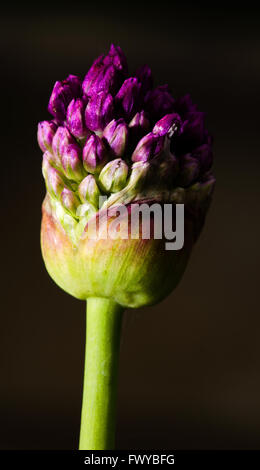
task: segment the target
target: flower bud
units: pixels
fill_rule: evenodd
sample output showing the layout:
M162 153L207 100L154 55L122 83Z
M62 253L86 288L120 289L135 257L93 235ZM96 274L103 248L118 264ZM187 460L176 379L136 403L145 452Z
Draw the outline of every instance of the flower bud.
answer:
M78 188L78 190L79 196L82 202L82 203L89 202L97 208L98 208L99 204L99 197L101 196L101 192L100 191L93 175L90 174L84 178L80 184Z
M54 197L59 199L62 191L65 187L65 183L61 173L55 168L53 166L53 157L51 153L47 151L46 151L43 156L42 170L44 178L45 178L46 184L48 190Z
M108 55L104 57L103 63L106 65L112 63L117 70L122 72L125 76L128 70L127 61L125 56L120 46L116 46L113 44L111 44L110 49Z
M112 44L109 52L107 56L102 55L95 60L92 66L86 75L84 79L82 87L84 92L86 96L91 96L95 95L101 91L113 93L117 91L127 70L127 66L126 59L120 47L116 47Z
M54 155L56 159L57 165L58 167L61 163L61 159L63 154L65 150L69 145L73 145L77 146L76 140L73 137L70 133L68 129L65 127L60 126L57 130L52 142L52 147ZM79 145L78 148L80 149Z
M81 97L81 82L78 77L73 75L69 75L65 80L56 82L53 89L49 102L48 107L48 111L55 117L62 122L66 116L66 110L68 105L73 98Z
M79 207L80 202L74 192L67 188L64 188L61 194L61 202L63 206L71 215L75 217L77 211L78 205Z
M85 175L86 174L83 167L81 159L81 151L78 145L74 144L69 144L71 145L66 146L62 154L61 160L63 169L65 174L68 179L78 182L80 182Z
M42 151L44 152L47 150L52 151L52 143L57 127L57 125L52 121L43 121L38 124L38 131L37 136L39 145Z
M140 111L142 112L137 112L130 122L129 125L130 134L132 139L134 140L138 140L149 130L150 126L150 124L147 113L144 111Z
M97 94L92 96L91 96L87 105L85 112L85 119L86 125L90 130L94 131L98 131L103 130L108 123L112 119L113 111L113 99L111 95L102 91Z
M179 115L175 113L171 113L173 114L168 114L158 121L155 125L153 129L153 133L162 136L169 134L170 138L179 131L181 124L181 120Z
M107 156L108 152L102 139L93 133L88 139L83 149L83 164L86 171L93 174L99 173L107 161Z
M118 157L123 155L127 144L128 136L128 128L124 120L121 118L117 120L114 119L108 124L104 130L103 135L112 151L114 155L118 156Z
M127 178L128 172L128 167L126 163L122 159L118 158L107 163L105 167L102 170L99 176L99 181L103 190L107 192L116 192L121 190L125 186Z
M150 133L144 136L139 142L137 146L132 155L132 162L136 162L140 161L145 162L151 159L155 156L159 154L163 148L163 137L156 135L151 132Z
M145 101L146 107L149 112L154 119L159 119L166 114L173 112L175 99L171 95L169 91L168 85L162 85L148 92L145 97Z
M115 102L118 110L126 119L131 119L134 115L138 109L140 105L140 95L141 85L136 77L131 77L126 79L122 85L115 98Z
M70 103L67 109L66 119L68 127L70 131L76 138L81 139L85 137L91 133L86 127L85 122L85 102L81 99L73 99Z
M143 65L136 71L135 75L138 79L141 84L141 88L142 94L146 94L152 87L153 86L153 82L152 73L150 67L146 65Z

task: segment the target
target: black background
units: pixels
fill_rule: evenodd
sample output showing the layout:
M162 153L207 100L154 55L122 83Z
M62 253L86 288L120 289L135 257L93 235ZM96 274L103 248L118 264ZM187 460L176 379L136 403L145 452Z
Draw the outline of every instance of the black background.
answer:
M63 79L70 73L83 77L96 56L107 51L111 42L120 45L127 55L130 71L145 62L151 65L157 84L168 82L175 97L190 92L200 109L207 112L207 125L214 138L216 190L205 228L195 248L185 275L177 290L157 306L127 312L122 339L117 435L117 447L128 449L241 449L260 448L259 232L259 115L260 51L259 14L248 2L234 7L229 3L202 4L185 2L129 3L116 4L95 2L82 4L72 1L68 4L42 2L35 5L6 5L2 12L0 34L2 89L1 185L3 189L1 217L1 272L2 276L0 360L0 449L77 449L79 432L85 333L85 305L60 290L48 276L41 257L39 241L41 206L45 191L41 170L41 152L37 146L36 133L38 121L48 118L47 104L54 82Z

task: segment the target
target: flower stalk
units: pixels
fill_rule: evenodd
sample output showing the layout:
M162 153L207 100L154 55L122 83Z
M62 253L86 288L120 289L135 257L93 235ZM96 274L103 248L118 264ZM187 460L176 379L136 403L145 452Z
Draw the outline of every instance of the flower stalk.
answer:
M79 450L108 450L114 448L115 436L116 402L121 327L123 312L123 308L112 300L103 298L96 298L92 297L87 300L87 321L85 367L83 393L81 423Z

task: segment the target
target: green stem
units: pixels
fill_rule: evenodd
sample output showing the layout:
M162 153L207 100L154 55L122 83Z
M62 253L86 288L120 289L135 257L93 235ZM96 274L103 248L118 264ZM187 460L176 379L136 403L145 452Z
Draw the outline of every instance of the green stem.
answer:
M79 450L109 450L114 448L117 384L121 327L123 311L123 308L113 301L109 299L101 298L89 298L87 302L87 326L86 345L85 366L81 422L80 439Z

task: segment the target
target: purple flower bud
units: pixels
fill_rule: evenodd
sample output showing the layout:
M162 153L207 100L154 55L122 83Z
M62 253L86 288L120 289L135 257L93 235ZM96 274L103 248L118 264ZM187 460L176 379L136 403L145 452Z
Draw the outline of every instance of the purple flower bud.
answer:
M131 119L134 115L140 106L140 101L141 96L140 95L141 85L136 77L131 77L126 79L122 85L115 98L115 102L117 106L119 112L123 114L126 119Z
M129 124L129 128L131 128L131 132L142 134L149 129L150 125L150 124L147 113L144 111L140 111L142 112L137 112L130 122Z
M62 122L66 116L66 110L68 105L72 99L80 97L82 93L81 88L81 82L79 78L73 75L69 75L65 80L56 82L53 89L49 102L48 107L48 111L55 117Z
M186 115L187 119L183 125L183 131L180 137L180 141L183 145L183 150L187 151L191 151L195 147L203 143L204 137L204 120L205 114L201 112L193 112Z
M124 154L127 143L128 137L128 127L123 119L121 118L117 120L114 119L108 124L104 130L103 135L112 151L116 156L121 156Z
M60 126L57 130L53 139L52 143L52 147L55 158L56 156L56 161L58 166L60 165L62 156L66 148L70 145L77 145L76 141L70 133L68 129L66 127Z
M146 65L143 65L136 71L135 75L138 79L141 84L141 90L143 94L146 94L151 89L153 85L153 81L152 74L150 67Z
M89 137L83 149L83 163L85 170L92 174L99 173L102 168L107 162L107 156L108 152L101 138L94 134Z
M118 89L127 71L127 64L126 59L120 47L117 47L111 44L110 50L107 56L102 55L96 59L86 75L84 79L82 87L86 96L91 96L101 91L115 93Z
M192 156L198 160L200 165L201 170L203 173L208 171L211 167L213 162L213 155L212 151L211 146L207 144L203 144L192 152Z
M112 118L113 114L113 99L111 95L102 91L95 95L91 96L85 111L85 119L86 125L90 130L95 131L103 130L104 128Z
M79 207L80 202L77 197L75 193L69 189L68 188L64 188L61 194L61 202L64 208L73 216L75 216L77 211L78 205Z
M163 148L163 146L164 138L158 135L156 135L151 132L150 133L143 137L138 144L132 155L132 162L136 162L140 161L145 162L152 159L154 157L160 153Z
M76 144L70 144L64 148L61 158L61 160L65 175L69 179L78 182L82 180L86 174L83 167L81 159L81 151L80 147Z
M104 64L112 63L115 67L118 71L119 70L125 74L127 74L128 70L127 61L125 56L122 50L119 46L115 46L114 44L111 44L110 49L108 55L104 57Z
M47 150L52 151L52 143L57 127L57 125L52 121L43 121L38 124L38 131L37 136L39 145L42 151L44 152Z
M153 133L162 136L169 134L170 138L179 131L181 124L181 120L179 115L175 113L171 113L173 114L168 114L158 121L155 125L153 129Z
M150 123L146 112L144 111L140 111L142 112L137 112L129 124L129 138L128 147L131 153L134 150L137 144L142 137L146 134L147 134L150 129Z
M166 114L173 112L174 108L174 104L175 100L171 95L169 91L168 85L162 85L150 91L146 94L145 99L146 107L149 112L154 119L159 119Z
M66 117L67 125L70 131L76 138L81 139L85 137L90 134L90 131L86 128L85 123L85 104L83 100L78 98L79 99L73 99L70 103L67 109L67 113Z

